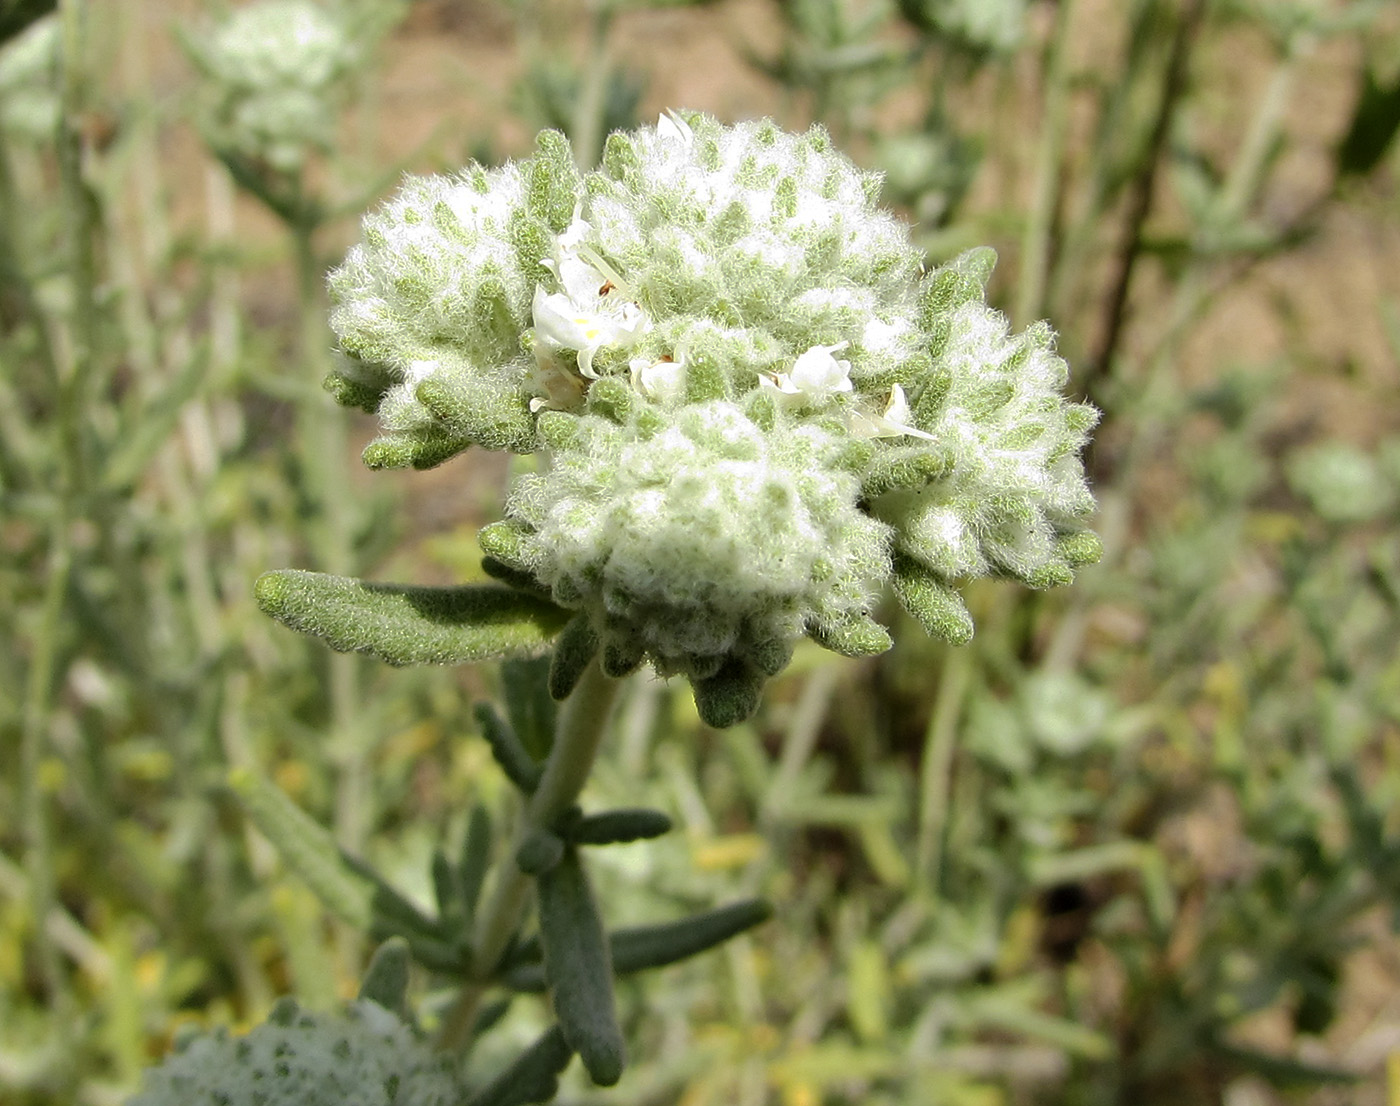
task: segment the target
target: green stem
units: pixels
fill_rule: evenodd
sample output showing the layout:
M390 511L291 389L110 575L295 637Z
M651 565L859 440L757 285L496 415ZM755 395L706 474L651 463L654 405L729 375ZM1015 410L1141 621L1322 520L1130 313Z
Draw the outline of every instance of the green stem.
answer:
M354 574L351 510L342 483L347 440L344 416L323 397L309 396L301 403L301 462L314 505L313 553L318 569L341 577ZM354 654L332 653L328 659L329 707L334 759L338 773L335 806L335 829L338 843L355 854L361 850L372 817L367 762L359 734L358 659ZM314 251L314 227L304 224L292 225L298 281L300 326L300 372L320 379L328 339L322 296L323 271Z
M1072 0L1061 0L1046 55L1045 102L1037 151L1032 204L1022 241L1022 256L1016 303L1015 324L1024 326L1039 318L1043 309L1052 235L1059 192L1060 175L1068 118L1070 76L1067 45L1074 6Z
M968 646L948 650L933 712L926 731L920 782L920 800L915 875L916 887L926 892L937 893L941 877L942 841L948 817L950 784L958 721L962 713L972 673L972 654Z
M594 3L593 7L589 51L582 67L582 80L572 120L572 145L575 163L581 172L587 172L596 166L602 149L608 87L612 72L611 67L609 38L613 13L611 3Z
M46 923L57 899L47 810L41 776L64 626L64 614L73 568L71 533L85 489L87 440L82 430L83 402L92 370L95 273L91 239L93 214L82 176L82 140L75 124L81 105L80 69L84 52L85 13L81 0L67 0L62 7L63 64L60 123L57 137L61 200L66 211L68 231L67 258L73 293L66 364L53 363L58 455L57 502L50 531L43 604L27 675L21 725L20 771L27 868L34 906L36 963L43 987L54 1000L64 996L63 976Z
M516 850L531 834L551 826L576 801L588 779L621 683L604 675L596 659L589 666L559 713L554 742L540 782L523 811L512 846L500 865L490 903L478 920L473 946L472 975L460 991L438 1034L439 1049L458 1050L468 1042L480 1002L496 967L519 925L530 896L531 879L515 865Z

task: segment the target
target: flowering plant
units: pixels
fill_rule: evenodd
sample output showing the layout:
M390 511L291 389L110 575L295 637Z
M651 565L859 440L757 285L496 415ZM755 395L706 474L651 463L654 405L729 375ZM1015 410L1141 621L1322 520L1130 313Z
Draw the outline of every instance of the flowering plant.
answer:
M768 121L725 127L707 116L668 114L654 127L608 139L601 170L581 177L561 135L542 134L534 158L501 169L414 180L376 216L331 282L342 361L328 384L341 401L379 412L383 432L365 453L370 466L434 466L472 445L540 455L548 462L515 484L503 519L480 534L489 572L577 614L573 633L598 640L605 673L619 677L643 663L689 677L705 720L727 726L753 711L763 681L782 668L801 635L850 656L883 651L891 640L871 614L885 581L931 634L962 643L973 630L954 583L993 572L1039 587L1069 582L1074 568L1098 557L1098 542L1083 522L1093 507L1078 455L1096 413L1059 397L1067 372L1044 325L1015 336L983 297L994 254L978 248L926 273L903 225L874 204L880 182L835 151L821 129L790 136Z
M548 990L558 1024L467 1100L478 1106L544 1101L574 1052L597 1084L615 1083L626 1060L613 1002L612 976L693 956L768 917L762 902L735 902L676 922L606 931L581 860L584 848L652 837L670 828L665 814L643 809L586 813L578 806L621 677L643 664L689 679L702 719L722 728L748 717L803 635L847 656L879 653L892 643L873 612L886 583L929 633L960 644L974 631L955 582L994 573L1040 588L1065 582L1100 549L1084 522L1092 507L1078 455L1096 413L1060 398L1067 371L1043 325L1016 336L983 297L994 254L976 249L927 272L903 225L875 205L880 181L837 153L819 127L797 137L764 120L727 127L704 115L668 113L654 127L609 137L600 171L580 175L560 134L542 133L534 157L496 169L412 180L364 226L364 236L330 280L340 362L326 384L341 402L379 412L381 433L364 454L371 467L437 465L475 445L539 457L480 538L492 584L432 590L286 570L263 576L256 591L264 609L292 627L397 664L507 658L507 713L479 705L481 730L524 803L513 843L482 898L492 844L484 812L473 818L459 864L434 864L440 916L428 917L359 861L349 861L280 791L246 773L233 783L251 817L333 909L377 937L389 937L349 1018L317 1018L290 1009L238 1045L207 1041L152 1076L139 1106L160 1106L187 1093L232 1103L272 1045L274 1084L294 1097L327 1080L327 1055L355 1054L372 1102L391 1102L411 1081L421 1101L442 1101L447 1070L424 1057L402 994L407 955L458 985L457 1000L440 1020L438 1045L454 1050L490 1024L481 1003L489 989ZM536 935L521 931L530 893L538 902ZM519 660L551 652L547 670Z

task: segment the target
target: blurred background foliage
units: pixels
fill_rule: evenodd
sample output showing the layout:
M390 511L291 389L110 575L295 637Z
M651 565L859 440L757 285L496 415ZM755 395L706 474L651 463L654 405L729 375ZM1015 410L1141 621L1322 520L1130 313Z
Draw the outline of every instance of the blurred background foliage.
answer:
M262 570L292 565L428 583L480 577L474 529L495 517L507 461L475 453L425 475L360 471L367 421L340 413L318 387L329 353L320 278L357 234L355 218L406 170L440 171L524 153L536 127L562 127L587 164L607 134L675 106L825 125L858 162L886 173L886 199L910 218L933 263L980 242L1002 252L993 291L1017 327L1050 317L1078 391L1106 411L1092 454L1106 559L1062 593L974 585L975 642L953 651L901 624L893 652L861 664L801 650L755 720L722 733L702 727L684 690L640 679L629 687L591 793L672 811L682 832L603 853L597 877L612 920L634 925L748 893L769 896L779 920L706 957L621 989L636 1064L618 1089L567 1085L563 1101L703 1106L1390 1103L1400 1100L1400 159L1400 9L1369 0L592 0L425 0L375 13L371 46L344 75L342 110L305 158L260 165L221 143L195 41L224 7L192 1L54 5L14 0L0 10L0 406L0 1102L117 1104L184 1024L248 1026L288 989L322 1007L353 995L367 949L290 875L227 793L231 768L261 771L412 897L428 902L432 848L461 840L472 804L503 810L508 790L470 710L499 680L488 670L388 670L303 641L255 612L250 583ZM509 1057L545 1023L540 1007L519 1006L497 1046Z

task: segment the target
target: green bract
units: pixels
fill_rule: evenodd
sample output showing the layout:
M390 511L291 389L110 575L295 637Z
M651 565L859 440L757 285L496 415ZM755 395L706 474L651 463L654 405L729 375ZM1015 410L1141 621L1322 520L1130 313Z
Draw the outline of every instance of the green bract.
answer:
M220 1033L196 1037L160 1065L146 1072L142 1090L126 1106L392 1106L396 1103L418 1106L456 1106L467 1097L447 1058L434 1054L397 1015L372 1001L360 999L342 1016L311 1013L284 999L266 1022L239 1039Z
M620 675L643 661L692 679L705 717L730 723L751 710L762 681L782 668L800 635L850 655L881 651L890 638L870 617L885 582L930 632L962 642L972 625L953 584L984 573L1012 576L1035 588L1067 582L1100 548L1084 524L1093 507L1078 456L1097 413L1060 397L1068 372L1043 324L1016 336L984 299L994 253L975 249L927 273L904 225L875 205L879 182L833 149L823 129L792 136L767 120L727 127L706 116L667 114L655 127L609 137L600 170L578 175L563 137L546 131L533 158L498 169L408 181L398 197L366 220L364 238L330 279L342 364L327 383L341 401L379 412L384 432L365 454L371 465L433 466L474 444L543 456L545 462L511 489L506 518L483 531L482 544L500 574L547 590L558 605L587 614L607 672Z

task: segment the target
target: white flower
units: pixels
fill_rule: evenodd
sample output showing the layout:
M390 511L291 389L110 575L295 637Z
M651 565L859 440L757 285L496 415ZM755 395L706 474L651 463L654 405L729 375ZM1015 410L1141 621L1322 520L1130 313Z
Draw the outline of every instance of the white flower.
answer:
M790 372L779 372L772 377L764 376L759 379L761 385L776 392L793 404L823 405L840 393L851 393L854 387L850 379L851 363L847 360L838 360L832 355L846 347L846 341L832 346L813 346L796 359Z
M629 364L633 388L648 399L661 403L669 403L684 397L685 365L683 356L677 359L665 358L655 361L644 358L633 359Z
M576 350L579 372L588 379L598 378L591 365L595 351L604 346L630 347L650 326L650 321L637 303L630 300L620 279L596 252L582 244L591 228L577 208L572 223L556 240L556 256L541 262L555 274L563 291L548 294L537 284L532 306L537 355L543 364L561 350Z
M896 383L892 389L890 398L882 415L871 415L855 410L847 413L846 424L851 433L858 438L882 438L909 435L929 440L937 440L936 436L915 428L912 424L912 412L901 386Z
M673 110L667 109L658 119L656 130L658 136L669 141L678 141L689 147L693 141L693 132L688 123Z

